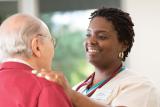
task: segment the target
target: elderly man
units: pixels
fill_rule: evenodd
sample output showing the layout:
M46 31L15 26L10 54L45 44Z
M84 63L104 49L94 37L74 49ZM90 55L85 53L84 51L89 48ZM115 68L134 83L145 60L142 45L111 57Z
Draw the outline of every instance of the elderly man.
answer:
M44 68L51 72L51 65L52 59L54 55L54 38L53 40L46 24L37 18L29 15L23 14L17 14L8 18L1 24L0 29L0 63L1 61L0 70L0 107L70 107L72 106L68 98L61 87L55 83L52 83L42 78L37 77L30 72Z

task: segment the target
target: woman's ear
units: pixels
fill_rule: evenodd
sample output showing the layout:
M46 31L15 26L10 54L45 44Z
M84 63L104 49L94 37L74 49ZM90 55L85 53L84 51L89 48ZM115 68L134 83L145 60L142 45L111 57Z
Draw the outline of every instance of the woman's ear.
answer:
M39 57L41 56L41 52L40 48L41 44L40 43L40 39L35 37L36 38L33 38L31 42L31 46L32 52L34 56Z
M127 45L123 45L122 50L124 53L128 48L128 46Z
M123 52L127 50L129 46L127 45L129 44L128 41L125 41L122 43L122 47L123 51L122 49Z

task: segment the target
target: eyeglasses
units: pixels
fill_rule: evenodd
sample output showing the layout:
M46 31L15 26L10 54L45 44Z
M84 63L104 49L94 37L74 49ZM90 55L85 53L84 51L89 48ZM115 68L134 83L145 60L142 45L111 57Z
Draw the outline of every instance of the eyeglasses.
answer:
M36 36L46 37L50 39L53 44L54 48L56 47L56 39L52 36L50 36L39 34Z
M51 42L52 42L55 49L56 46L56 37L55 39L52 35L51 37Z

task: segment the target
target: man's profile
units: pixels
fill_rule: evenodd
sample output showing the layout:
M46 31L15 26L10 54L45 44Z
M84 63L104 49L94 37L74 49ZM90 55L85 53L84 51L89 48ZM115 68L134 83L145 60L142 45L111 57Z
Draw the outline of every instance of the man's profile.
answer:
M42 68L49 70L51 70L52 59L54 55L54 49L52 37L45 23L39 19L35 17L29 15L23 14L16 14L4 20L0 27L0 63L1 61L0 68L0 107L71 107L71 103L61 87L55 83L52 83L42 78L37 77L32 74L32 70L38 70Z

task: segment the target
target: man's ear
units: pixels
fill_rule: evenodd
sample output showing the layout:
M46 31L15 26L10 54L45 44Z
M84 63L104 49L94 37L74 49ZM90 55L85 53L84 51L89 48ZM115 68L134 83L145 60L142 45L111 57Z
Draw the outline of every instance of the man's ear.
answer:
M39 57L41 56L40 45L41 47L40 40L41 39L34 37L36 38L33 38L31 42L31 46L32 52L34 56Z

